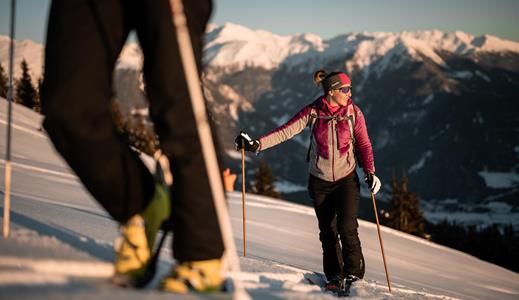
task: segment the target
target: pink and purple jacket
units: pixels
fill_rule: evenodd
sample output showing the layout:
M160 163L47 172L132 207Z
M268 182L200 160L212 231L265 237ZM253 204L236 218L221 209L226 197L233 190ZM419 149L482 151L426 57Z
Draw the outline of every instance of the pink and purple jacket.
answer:
M311 104L305 107L286 123L259 138L260 144L259 152L265 150L292 138L303 130L314 120L311 137L309 173L325 181L333 182L345 177L355 170L356 165L349 124L347 118L348 107L353 106L356 115L353 129L356 149L365 173L374 173L375 171L372 147L368 134L363 113L350 99L347 105L341 107L332 114L323 95ZM317 113L317 117L311 115Z

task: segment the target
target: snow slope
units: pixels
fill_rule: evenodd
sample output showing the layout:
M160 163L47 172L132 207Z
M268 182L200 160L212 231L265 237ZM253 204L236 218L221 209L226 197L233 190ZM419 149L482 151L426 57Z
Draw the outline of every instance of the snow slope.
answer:
M112 271L110 262L113 258L112 243L117 234L116 225L84 189L74 175L53 149L47 137L39 129L41 117L33 112L16 105L14 111L13 143L12 234L8 240L0 239L0 299L91 299L150 299L172 297L151 289L137 291L114 288L105 282ZM384 243L394 290L391 296L387 291L375 224L360 221L360 234L367 267L365 280L353 285L352 298L367 299L401 298L406 299L517 299L519 295L519 275L466 254L383 227ZM255 195L247 195L247 258L240 257L242 272L238 276L254 299L335 299L330 295L322 294L318 287L307 284L305 278L312 276L312 272L321 272L321 253L315 216L311 208ZM233 192L228 195L232 223L239 254L242 252L241 194ZM6 102L0 99L0 155L5 156ZM165 275L172 262L169 247L164 249L159 272ZM0 160L0 179L3 183L5 161ZM200 299L198 295L187 295L181 299ZM158 284L158 277L151 286ZM220 299L216 296L202 297Z

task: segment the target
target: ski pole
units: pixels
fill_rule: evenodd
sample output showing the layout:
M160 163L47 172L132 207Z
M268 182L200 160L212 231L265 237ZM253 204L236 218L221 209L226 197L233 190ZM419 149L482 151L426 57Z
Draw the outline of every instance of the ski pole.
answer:
M244 150L244 142L242 139L242 147L241 151L242 163L242 201L243 221L243 254L244 258L246 255L246 213L245 196L246 192L245 185L245 163L244 159L245 155Z
M386 277L389 290L390 293L391 291L391 286L386 261L383 244L381 233L378 216L375 198L373 192L371 192L371 196L373 204L375 217L376 221L378 235L381 248Z
M183 68L196 123L205 165L207 170L217 216L222 235L224 246L226 251L225 255L229 263L228 267L233 275L240 272L239 262L234 242L231 224L226 204L224 191L220 175L215 148L208 120L201 88L199 75L187 26L187 21L184 12L183 5L181 0L170 0L170 4L173 18L172 22L176 32L176 36ZM250 299L250 297L239 280L234 280L234 284L235 292L232 298L239 299Z
M11 177L11 139L12 117L13 88L13 82L12 84L13 74L14 46L15 30L15 12L16 0L12 0L11 3L10 41L9 56L9 85L7 95L8 105L7 137L6 148L5 171L4 211L3 212L3 237L6 238L9 236L10 226L10 199Z

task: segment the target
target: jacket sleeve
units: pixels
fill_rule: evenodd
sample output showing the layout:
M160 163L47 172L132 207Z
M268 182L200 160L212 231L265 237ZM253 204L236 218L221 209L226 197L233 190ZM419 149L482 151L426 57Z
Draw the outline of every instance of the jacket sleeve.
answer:
M356 116L355 121L354 132L356 144L356 149L360 159L365 173L375 173L374 159L372 147L370 139L368 133L366 125L364 116L361 110L355 104Z
M260 144L259 152L279 144L288 140L299 133L304 130L310 120L311 106L306 106L293 117L289 121L259 138Z

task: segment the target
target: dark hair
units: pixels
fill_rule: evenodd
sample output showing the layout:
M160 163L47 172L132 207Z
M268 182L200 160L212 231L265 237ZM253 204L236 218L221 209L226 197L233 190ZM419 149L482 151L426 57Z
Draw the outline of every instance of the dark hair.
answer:
M318 86L322 84L324 92L327 93L329 88L329 87L324 85L323 82L325 80L333 76L342 73L340 72L333 72L328 74L324 69L320 69L314 73L313 78L314 83Z
M321 70L316 71L313 76L313 80L316 86L319 86L327 75L328 75L324 69L319 69Z

